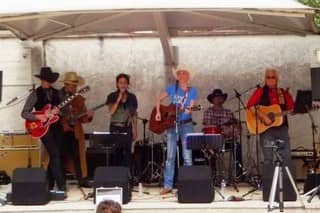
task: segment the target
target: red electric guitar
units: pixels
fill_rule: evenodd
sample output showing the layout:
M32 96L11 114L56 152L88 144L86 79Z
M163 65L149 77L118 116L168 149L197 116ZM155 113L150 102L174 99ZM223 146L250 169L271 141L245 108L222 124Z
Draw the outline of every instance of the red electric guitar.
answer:
M34 121L26 120L25 125L25 127L27 131L30 135L31 137L36 139L40 138L46 134L51 124L55 123L59 120L59 116L55 114L51 113L52 106L51 104L47 104L39 111L31 112L35 115L45 115L47 116L47 120L43 122L39 120ZM85 93L90 90L90 86L86 86L71 96L70 96L57 106L55 106L59 109L63 108L65 106L73 100L76 96L81 95Z

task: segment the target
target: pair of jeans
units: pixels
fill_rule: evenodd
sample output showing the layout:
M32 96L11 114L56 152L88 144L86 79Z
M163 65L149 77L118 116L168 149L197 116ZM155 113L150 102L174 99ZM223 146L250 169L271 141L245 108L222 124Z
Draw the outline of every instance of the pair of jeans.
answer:
M65 188L65 181L62 168L61 159L61 145L63 140L62 136L63 132L62 131L62 127L58 124L54 124L49 127L47 134L42 137L41 140L45 147L49 155L50 160L49 163L47 171L47 175L50 189L51 188L53 188L55 183L56 183L59 190L64 190Z
M177 135L175 127L167 129L167 155L166 166L164 176L164 187L168 189L172 189L173 185L174 172L175 168L176 157L177 149ZM186 137L188 133L193 133L194 131L193 125L191 121L188 123L179 125L178 130L178 136L180 137L182 145L182 154L185 166L191 166L192 164L192 150L187 149L187 146Z
M66 167L67 158L70 156L73 162L75 171L76 177L79 182L80 183L82 179L82 172L80 163L79 146L78 141L75 136L75 132L71 131L67 132L64 132L63 134L63 138L64 140L62 146L62 160L64 175L66 174L66 170L65 165Z

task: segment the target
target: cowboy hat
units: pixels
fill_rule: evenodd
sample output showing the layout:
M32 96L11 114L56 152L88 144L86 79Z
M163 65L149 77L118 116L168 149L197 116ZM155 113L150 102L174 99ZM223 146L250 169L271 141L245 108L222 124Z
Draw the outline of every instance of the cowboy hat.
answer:
M71 72L67 72L64 74L64 78L65 79L61 80L61 82L75 85L79 85L80 86L84 84L85 82L84 78L80 76L75 72L73 71L69 71Z
M175 78L177 79L177 72L180 71L187 71L189 74L190 81L192 79L195 73L194 69L192 69L192 68L182 64L180 65L179 65L175 67L173 67L172 71Z
M52 72L51 67L42 67L40 71L40 74L38 74L34 75L34 76L50 83L54 83L59 77L59 73L55 72Z
M225 102L225 99L226 101L228 95L227 93L223 93L221 89L214 89L211 94L210 93L207 97L207 99L211 104L213 99L213 98L218 97L223 97Z

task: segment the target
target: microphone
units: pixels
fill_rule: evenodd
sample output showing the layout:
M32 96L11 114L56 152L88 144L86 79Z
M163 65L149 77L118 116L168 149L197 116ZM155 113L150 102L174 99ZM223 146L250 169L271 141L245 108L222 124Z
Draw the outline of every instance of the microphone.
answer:
M6 103L6 105L9 105L18 100L21 96L19 97L17 96L11 99L11 100ZM28 92L30 92L34 91L34 85L33 88L28 89Z
M179 82L180 81L176 80L175 85L176 92L178 90L178 86Z
M9 105L19 99L17 98L19 97L16 97L12 98L8 103L7 101L6 105Z
M256 88L260 88L261 87L259 83L258 85L257 83Z

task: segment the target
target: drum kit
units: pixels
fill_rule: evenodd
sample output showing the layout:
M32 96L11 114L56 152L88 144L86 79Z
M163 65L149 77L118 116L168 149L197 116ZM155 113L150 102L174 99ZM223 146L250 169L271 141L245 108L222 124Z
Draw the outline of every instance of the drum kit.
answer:
M212 173L216 184L220 184L222 180L234 186L234 188L238 191L236 183L243 179L246 174L241 170L245 168L242 164L241 144L239 143L239 139L241 136L241 126L243 122L240 122L236 119L232 119L220 127L216 126L205 126L202 130L202 134L219 134L224 135L224 143L221 150L203 149L200 153L200 157L204 158L203 164L211 165ZM162 183L165 165L167 148L166 147L165 138L160 139L161 142L156 142L156 136L150 131L147 138L146 131L146 127L147 119L137 118L143 122L143 139L135 142L134 151L133 176L136 178L137 182L152 183L161 185ZM230 152L228 170L223 165L225 159L224 154ZM227 135L224 133L225 127L230 130ZM193 159L195 163L196 159Z

